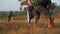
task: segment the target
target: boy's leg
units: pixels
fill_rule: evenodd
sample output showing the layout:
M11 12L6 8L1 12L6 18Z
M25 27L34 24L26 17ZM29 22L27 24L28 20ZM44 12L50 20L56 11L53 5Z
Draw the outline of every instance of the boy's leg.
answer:
M52 23L54 23L52 19L53 19L51 16L51 12L45 8L43 9L44 11L43 12L45 15L47 19L47 25L48 27L52 27L54 24Z
M31 21L28 10L27 13L27 18L28 24L29 26Z
M40 14L42 9L41 10L41 6L36 6L38 5L34 6L34 10L36 15L35 20L35 24L37 24L37 23L40 18Z
M48 13L49 18L48 16L47 19L48 22L47 25L49 27L53 27L54 25L54 18L52 18L50 13Z
M40 12L36 12L35 23L36 25L40 17Z
M28 24L32 23L31 22L31 20L34 16L34 10L32 8L28 7L27 16Z

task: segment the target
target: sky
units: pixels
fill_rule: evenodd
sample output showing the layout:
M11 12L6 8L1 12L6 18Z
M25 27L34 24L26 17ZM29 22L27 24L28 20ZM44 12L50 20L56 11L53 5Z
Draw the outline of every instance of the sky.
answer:
M20 11L19 6L20 8L20 2L17 0L0 0L0 11L11 11L9 10L16 11ZM51 1L57 3L57 5L60 5L60 0L53 0Z
M20 6L20 2L17 0L0 0L0 11L10 11L10 10L14 11L18 11Z
M57 3L57 5L60 5L60 0L50 0L53 2Z

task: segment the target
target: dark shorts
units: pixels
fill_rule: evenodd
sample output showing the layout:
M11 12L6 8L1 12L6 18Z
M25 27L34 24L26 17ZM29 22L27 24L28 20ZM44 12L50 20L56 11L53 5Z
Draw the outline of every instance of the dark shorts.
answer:
M40 17L41 12L42 13L47 17L45 18L50 18L51 16L51 12L49 11L45 8L41 6L34 6L34 8L37 18Z
M31 19L34 17L35 13L34 14L34 9L32 7L28 7L29 17Z

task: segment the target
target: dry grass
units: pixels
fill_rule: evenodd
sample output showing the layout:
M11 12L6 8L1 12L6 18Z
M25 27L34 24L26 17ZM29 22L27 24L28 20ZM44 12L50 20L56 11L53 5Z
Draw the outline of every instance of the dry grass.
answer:
M55 25L56 26L52 28L48 28L47 29L46 24L42 23L38 23L37 26L31 26L33 25L29 26L28 27L27 23L18 23L14 22L16 23L0 23L0 34L30 34L30 33L33 34L60 34L60 23L56 23ZM33 24L33 23L32 22L32 24ZM33 33L31 33L31 32L32 32Z
M41 16L41 18L38 22L37 26L35 26L33 25L34 21L34 19L32 20L31 25L32 26L28 26L26 16L25 17L21 16L16 16L18 17L13 17L15 18L11 20L11 22L6 21L8 20L0 20L0 34L60 34L60 20L59 22L60 18L55 17L54 22L56 23L54 25L56 26L52 28L47 28L46 25L46 18L42 18Z

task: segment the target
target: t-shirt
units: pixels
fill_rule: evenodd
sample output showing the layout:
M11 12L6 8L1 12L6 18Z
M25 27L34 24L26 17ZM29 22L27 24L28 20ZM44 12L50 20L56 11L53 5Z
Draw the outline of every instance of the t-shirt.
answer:
M36 5L40 5L44 7L45 7L49 4L51 4L51 0L33 0L30 2L34 1L32 2L36 4ZM36 1L36 2L35 3L35 1Z
M49 4L50 5L51 4L51 0L45 0L41 2L41 4L44 8L45 7Z

